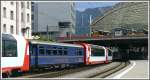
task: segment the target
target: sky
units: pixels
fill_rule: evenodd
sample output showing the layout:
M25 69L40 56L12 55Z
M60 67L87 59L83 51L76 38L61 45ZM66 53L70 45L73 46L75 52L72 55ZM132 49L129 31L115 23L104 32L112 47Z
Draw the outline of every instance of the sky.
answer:
M116 4L117 3L119 2L76 2L75 5L76 10L83 11L87 8L92 8L101 7L112 6Z

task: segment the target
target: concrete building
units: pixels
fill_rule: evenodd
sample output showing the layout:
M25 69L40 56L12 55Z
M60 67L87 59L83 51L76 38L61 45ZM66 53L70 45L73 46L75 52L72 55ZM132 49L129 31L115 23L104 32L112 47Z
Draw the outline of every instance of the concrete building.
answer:
M32 5L32 25L33 35L47 36L48 34L48 37L52 38L65 36L72 34L76 33L75 32L75 16L74 3L70 2L33 2Z
M1 27L2 33L7 33L19 35L23 35L27 38L31 38L31 2L29 1L1 1Z

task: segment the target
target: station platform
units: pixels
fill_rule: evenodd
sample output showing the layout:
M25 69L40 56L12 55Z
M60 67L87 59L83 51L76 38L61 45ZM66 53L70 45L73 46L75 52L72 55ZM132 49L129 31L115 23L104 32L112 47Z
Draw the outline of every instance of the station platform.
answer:
M130 62L132 63L130 65L115 73L107 77L106 79L149 79L149 60L131 60Z

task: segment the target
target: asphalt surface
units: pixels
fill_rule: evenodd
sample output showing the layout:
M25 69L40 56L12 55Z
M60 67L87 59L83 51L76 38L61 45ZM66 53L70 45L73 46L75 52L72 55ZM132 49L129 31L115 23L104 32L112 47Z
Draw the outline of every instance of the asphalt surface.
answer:
M114 79L149 79L149 65L147 64L149 64L148 60L131 60L131 62L130 60L131 64L125 68L107 77L107 78Z

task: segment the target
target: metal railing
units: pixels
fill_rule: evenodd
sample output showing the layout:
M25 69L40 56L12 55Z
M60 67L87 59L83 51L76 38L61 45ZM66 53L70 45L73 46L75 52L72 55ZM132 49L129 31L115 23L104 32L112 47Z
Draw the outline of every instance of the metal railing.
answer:
M86 35L83 35L79 36L70 36L66 37L68 36L64 37L58 37L55 39L59 41L60 39L61 41L65 40L63 41L68 40L81 40L94 39L92 40L97 39L118 39L116 38L121 39L119 38L123 39L121 38L126 39L136 38L134 39L139 38L148 38L148 35L130 35L116 36L112 36L108 35L106 36L102 35L98 36L90 36Z

